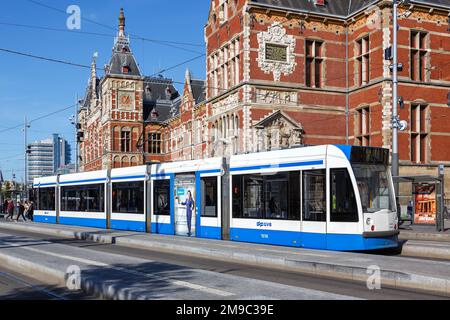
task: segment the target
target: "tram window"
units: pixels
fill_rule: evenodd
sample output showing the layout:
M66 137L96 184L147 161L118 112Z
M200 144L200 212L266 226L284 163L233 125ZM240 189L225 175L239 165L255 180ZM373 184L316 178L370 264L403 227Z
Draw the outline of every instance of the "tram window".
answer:
M71 186L61 187L61 211L84 212L104 212L104 184L92 184L94 185Z
M243 218L256 218L260 219L264 218L263 205L263 186L264 180L262 176L258 175L248 175L243 177L244 184L243 205Z
M217 194L218 192L218 188L217 177L209 177L201 179L202 183L202 206L201 217L218 217L218 198Z
M136 182L113 183L112 188L112 211L116 213L143 214L144 214L144 183L140 181Z
M242 191L242 184L243 176L233 176L232 179L232 214L233 218L243 218L243 212Z
M354 189L350 176L347 169L331 169L331 201L330 199L331 206L331 214L330 218L331 222L358 222L359 220Z
M154 183L154 215L170 215L171 208L170 207L170 180L155 180Z
M41 211L45 210L50 211L54 211L56 206L55 205L55 194L56 196L55 188L40 188L38 191L38 195L37 210L41 210Z
M300 172L291 172L272 175L255 175L233 176L233 218L256 219L287 220L300 220Z
M326 221L326 170L314 170L312 171L303 171L303 221L322 222Z
M289 175L289 220L300 220L300 209L301 205L300 196L300 172L290 172Z

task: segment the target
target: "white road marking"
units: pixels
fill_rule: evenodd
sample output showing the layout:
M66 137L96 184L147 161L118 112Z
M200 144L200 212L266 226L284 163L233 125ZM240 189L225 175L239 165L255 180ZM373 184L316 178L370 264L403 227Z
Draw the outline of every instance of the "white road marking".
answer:
M173 285L180 286L195 290L201 291L207 293L214 294L219 296L226 297L232 296L235 294L217 289L211 288L196 284L184 281L178 280L173 280L169 278L164 277L155 275L151 275L136 271L130 270L123 268L113 266L97 261L55 253L29 247L24 247L23 245L5 242L2 242L10 246L15 247L42 254L56 257L89 265L100 267L107 267L119 271L152 279L155 281L167 281L173 284ZM48 242L47 245L52 243ZM41 242L40 244L45 244Z

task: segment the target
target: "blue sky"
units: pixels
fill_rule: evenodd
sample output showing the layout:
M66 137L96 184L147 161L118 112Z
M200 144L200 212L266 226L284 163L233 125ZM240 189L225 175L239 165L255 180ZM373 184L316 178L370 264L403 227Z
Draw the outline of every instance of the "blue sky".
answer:
M103 67L109 60L115 34L114 30L89 22L91 20L101 24L116 28L120 8L124 7L126 19L126 32L143 38L188 43L201 46L182 46L186 51L152 42L132 39L131 46L144 75L152 75L163 69L187 60L205 52L203 28L206 22L209 8L209 0L174 0L170 2L161 0L16 0L3 2L0 14L0 48L12 50L90 66L93 53L98 52L98 67ZM1 133L3 129L23 124L25 115L30 120L74 104L78 95L80 99L84 94L90 72L88 69L52 63L21 56L14 55L0 51L0 167L6 179L10 178L14 171L17 180L23 181L23 129L15 129ZM28 135L28 140L33 141L47 138L53 133L60 133L74 146L74 129L68 119L76 111L68 110L39 121L33 122ZM194 77L203 79L205 75L205 57L164 73L164 76L183 82L186 68L190 69ZM78 5L82 11L81 32L106 34L105 36L82 34L67 29L66 21L69 16L65 11L71 5ZM64 31L53 31L21 27L16 24L66 30ZM61 10L58 11L32 2L37 2ZM176 85L181 90L183 86Z

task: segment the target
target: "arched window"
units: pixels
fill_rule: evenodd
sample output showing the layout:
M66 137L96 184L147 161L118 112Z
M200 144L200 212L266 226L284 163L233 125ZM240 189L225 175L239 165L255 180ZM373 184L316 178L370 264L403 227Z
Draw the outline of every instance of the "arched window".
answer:
M133 127L131 131L131 151L133 152L137 152L137 140L139 135L138 133L138 129L137 127Z
M239 119L237 115L236 114L233 120L234 122L234 132L233 134L235 138L233 143L234 145L234 152L236 155L239 151Z
M130 165L133 166L131 167L137 166L137 159L134 155L133 157L131 157Z
M122 156L122 160L121 167L129 167L130 165L129 159L128 156L124 156L123 158Z
M117 126L115 126L112 131L112 138L113 136L112 143L112 150L115 151L119 151L120 149L120 128Z
M113 160L113 168L120 168L121 165L120 158L119 156L115 156Z
M120 151L123 152L131 152L131 132L130 128L126 127L124 128L122 128L120 136Z

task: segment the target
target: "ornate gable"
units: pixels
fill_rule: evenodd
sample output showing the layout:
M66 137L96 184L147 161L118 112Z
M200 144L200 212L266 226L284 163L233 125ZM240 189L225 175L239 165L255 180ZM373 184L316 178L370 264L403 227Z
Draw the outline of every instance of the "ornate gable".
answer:
M263 119L258 123L254 125L257 133L258 141L258 151L266 151L289 148L303 144L303 133L304 131L302 125L298 123L282 111L276 111Z

